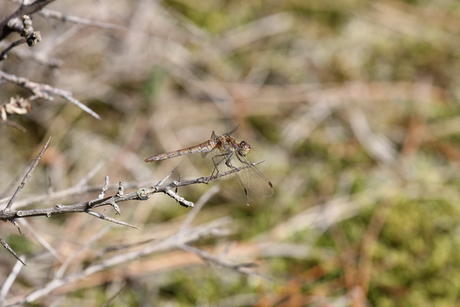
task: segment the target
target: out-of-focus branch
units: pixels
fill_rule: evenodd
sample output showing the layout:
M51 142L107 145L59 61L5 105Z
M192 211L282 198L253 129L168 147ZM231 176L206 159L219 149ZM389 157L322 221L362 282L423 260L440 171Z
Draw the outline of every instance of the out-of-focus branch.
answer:
M30 60L40 65L43 65L53 69L58 68L63 65L63 61L59 59L55 58L49 57L40 53L35 53L30 50L18 48L12 51L11 54L21 59L22 60Z
M73 253L66 259L55 273L54 276L55 279L59 279L63 277L71 263L76 259L85 251L95 242L101 238L102 236L106 234L109 229L110 228L106 227L97 233L77 251Z
M106 257L103 261L89 266L83 270L75 273L58 278L53 279L41 288L35 290L24 297L16 298L7 301L4 306L16 306L35 301L47 295L53 291L64 286L71 284L101 271L109 269L121 264L135 260L153 254L173 249L198 240L201 238L212 235L224 226L229 223L229 219L224 218L210 222L210 223L191 228L186 234L179 234L171 236L163 240L155 241L148 244L140 250L132 251L127 252L110 257Z
M252 268L256 266L256 264L251 262L249 263L240 263L236 264L230 263L203 250L193 247L189 245L184 244L179 246L182 250L195 254L201 258L205 261L210 262L219 266L233 270L243 274L252 275L257 275L261 276L261 275L248 269Z
M357 107L352 105L351 105L346 109L346 113L351 129L355 135L357 140L361 143L364 149L368 152L370 156L374 158L378 161L389 165L394 164L397 159L397 154L395 147L387 137L382 134L379 134L373 131L369 122L364 112Z
M46 18L50 18L58 20L64 22L68 22L87 26L91 26L115 30L127 30L127 28L123 26L112 23L89 19L77 16L67 15L62 13L58 11L47 9L43 9L38 14Z
M50 243L41 235L39 231L36 231L26 219L21 219L23 220L19 220L19 224L24 228L26 229L27 233L28 234L37 242L45 248L57 261L62 262L62 258L56 250L56 249L52 247Z
M29 80L25 78L10 74L0 70L0 80L4 80L18 85L31 91L35 97L43 98L49 100L54 100L50 95L54 95L63 98L94 117L100 119L99 115L91 109L75 98L73 97L72 93L58 88L55 88L47 84L37 83Z
M19 274L21 270L24 265L24 262L25 258L20 258L16 263L11 272L5 281L0 289L0 306L3 306L3 303L11 287Z
M220 47L220 52L224 52L227 53L239 48L249 45L258 40L288 31L293 26L293 19L288 13L279 13L264 17L252 22L231 30L223 35L216 44Z

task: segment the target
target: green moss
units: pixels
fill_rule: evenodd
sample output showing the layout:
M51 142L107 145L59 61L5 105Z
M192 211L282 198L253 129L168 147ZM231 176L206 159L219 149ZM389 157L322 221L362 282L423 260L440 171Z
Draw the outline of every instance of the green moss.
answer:
M398 300L406 305L426 305L449 302L454 305L460 292L458 275L455 268L460 267L460 257L456 251L460 247L459 242L452 241L451 234L458 226L457 220L460 216L460 211L456 206L443 200L419 200L402 202L394 205L390 211L373 257L375 264L375 270L371 285L371 295L375 304L379 304L381 297L378 293L384 293L394 301ZM397 295L387 291L389 289L393 290Z
M460 278L457 273L457 269L460 265L460 257L457 252L460 245L460 240L452 240L451 234L455 232L458 227L458 220L460 216L460 209L456 206L443 199L412 199L396 198L394 203L388 209L384 226L378 239L372 243L373 247L371 257L373 263L368 297L372 305L385 306L395 306L400 304L406 306L430 306L434 305L447 306L457 305L460 292ZM305 293L309 293L324 283L337 281L342 278L343 268L339 261L327 261L324 255L315 260L314 256L306 260L278 259L270 262L275 273L282 274L307 271L311 267L320 266L326 272L323 276L302 289ZM370 207L355 217L339 224L334 232L340 231L348 247L352 247L356 253L353 257L359 257L360 245L363 235L367 230L371 218L375 213L376 207ZM335 236L328 232L319 238L314 246L318 247L336 250L337 256L344 252L337 243ZM305 233L298 233L292 240L296 242L305 242Z
M303 1L295 0L293 1L289 1L287 7L290 11L300 17L305 18L310 20L312 19L319 23L323 24L328 27L332 29L339 29L346 22L348 18L348 14L344 7L343 3L347 2L340 3L331 1L318 2L312 1Z
M218 302L223 298L222 295L224 293L229 296L236 295L247 292L243 289L248 289L248 284L247 277L235 275L234 272L223 270L220 279L218 274L206 274L197 280L194 274L188 274L185 272L179 272L174 274L175 278L170 282L160 287L159 292L160 296L167 300L168 298L182 305L195 305L201 302ZM190 271L191 269L185 270Z

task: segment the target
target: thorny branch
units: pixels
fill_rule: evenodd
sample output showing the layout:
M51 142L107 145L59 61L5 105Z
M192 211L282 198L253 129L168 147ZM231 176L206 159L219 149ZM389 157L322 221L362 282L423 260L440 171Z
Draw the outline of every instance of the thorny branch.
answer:
M108 176L97 199L66 205L57 205L46 209L11 210L19 205L15 200L17 194L24 186L31 173L37 165L49 143L49 139L41 152L28 169L18 187L8 202L4 210L0 211L0 221L10 221L16 223L15 219L22 219L34 216L45 216L49 217L60 214L82 212L118 224L135 227L104 215L92 209L108 205L113 207L119 215L120 211L118 204L130 200L146 200L156 193L163 193L169 196L185 207L193 207L194 203L187 200L174 192L175 188L189 185L202 183L206 184L221 177L233 174L252 166L248 165L232 169L214 176L201 177L189 180L175 181L166 185L160 184L137 189L135 192L124 194L124 187L120 181L117 193L110 196L105 196L109 187ZM144 242L148 244L140 251L128 252L108 258L102 258L99 263L92 264L81 271L64 276L66 269L66 265L63 266L55 278L48 283L23 297L14 299L6 304L10 305L21 304L34 301L61 287L101 271L138 258L169 249L179 248L196 254L205 260L247 274L246 269L253 264L234 264L228 263L204 251L192 247L187 244L199 239L204 236L214 234L225 220L219 220L209 224L196 227L190 227L191 222L208 198L204 197L202 202L199 201L190 218L186 221L178 234L156 242ZM29 15L36 13L54 0L34 0L29 1L22 1L20 6L14 13L0 21L0 42L13 32L19 33L23 38L10 43L0 54L0 60L4 59L13 48L22 44L39 41L40 37L38 32L32 30ZM32 99L41 98L52 100L52 95L61 97L98 119L99 115L73 97L72 93L44 84L36 83L27 79L0 71L0 80L11 82L32 91ZM61 13L48 10L43 10L40 14L46 17L82 24L122 30L126 28L112 24L100 22L78 17L68 16ZM6 248L17 258L18 262L0 291L0 306L2 305L11 285L19 273L23 259L12 250L4 240L0 239L0 243ZM208 195L212 195L218 191L214 188ZM75 187L88 190L92 187ZM0 206L5 205L0 201ZM30 26L29 31L26 26Z
M98 27L107 29L116 30L127 30L127 28L123 26L113 23L95 20L90 19L78 16L68 15L58 11L44 8L37 12L37 14L45 18L49 18L57 20L63 22L68 22L81 25ZM21 0L12 0L12 1L20 4Z
M5 299L10 289L20 272L24 264L25 257L20 259L19 258L17 262L14 266L11 272L7 278L4 282L0 290L0 306L3 306L4 299Z
M33 171L37 166L39 161L48 147L50 142L51 138L49 138L37 156L32 162L25 172L20 182L3 210L0 211L1 212L8 212L14 202L15 199L18 194L24 187L26 183L30 177ZM25 265L23 261L8 244L7 242L0 238L0 244L9 252L19 261ZM20 229L14 219L7 220L14 224Z
M112 23L89 19L77 16L67 15L60 12L43 8L48 4L55 0L47 1L38 0L30 4L24 5L24 1L20 0L11 0L21 6L12 14L0 21L0 42L14 31L18 33L23 37L10 43L0 53L0 61L6 59L9 52L14 48L25 43L31 47L37 44L41 39L40 32L34 30L32 26L32 21L30 15L36 13L45 18L50 19L54 19L63 22L68 22L88 26L92 26L112 30L128 30L124 26ZM25 58L31 58L39 63L55 68L61 65L60 60L50 59L46 59L35 54L27 54L21 51L15 51L16 55Z
M204 183L206 184L221 177L227 176L245 169L253 165L248 165L238 168L234 168L213 176L201 177L189 180L175 181L168 184L164 184L163 179L153 186L141 188L134 192L125 194L123 185L120 181L116 194L109 196L105 196L109 186L109 180L108 176L105 177L104 184L97 198L92 200L68 205L57 205L51 208L23 210L11 210L17 194L22 190L50 143L49 138L38 155L32 162L26 171L17 188L8 202L4 210L0 211L0 220L13 222L16 223L15 219L37 216L45 216L50 217L58 214L82 212L113 223L125 226L136 228L135 226L129 224L104 215L92 210L99 207L110 205L120 214L120 210L118 203L124 202L130 200L147 200L152 195L156 193L164 193L177 201L183 206L190 207L195 205L191 202L186 200L172 191L176 188L194 184ZM133 253L127 253L122 257L113 257L112 261L106 261L101 264L88 268L80 273L64 278L59 276L51 282L43 289L34 292L24 298L25 302L30 302L51 291L74 280L78 280L99 271L113 266L119 263L125 262L157 251L157 245L154 241L154 247L150 248L146 247L142 251ZM169 244L166 249L177 247L184 248L183 244L187 242L187 238L192 233L188 232L180 231L177 235L172 238L164 240ZM7 242L0 238L0 244L6 249L20 262L25 265L20 256L9 246ZM200 200L196 209L199 210L209 197L207 196ZM212 195L218 189L213 189L208 195ZM235 270L243 272L240 267L234 267ZM207 260L216 260L212 257ZM161 241L158 245L162 246ZM259 163L253 163L254 166ZM187 227L189 223L183 226Z
M63 198L68 197L101 191L103 187L99 185L89 186L85 184L77 184L73 186L56 192L47 193L39 195L31 196L15 202L15 208L20 208L36 203L45 201L49 202L56 201ZM149 184L149 182L124 182L122 187L129 189L139 188ZM120 186L114 184L108 186L108 190L117 190ZM10 198L2 198L0 201L0 205L8 201Z
M69 213L83 212L100 219L120 225L138 229L137 227L130 224L105 215L92 209L108 205L113 207L117 214L120 214L120 209L118 203L130 200L147 200L152 195L156 193L164 193L174 199L181 205L187 207L193 207L194 203L187 200L172 191L179 187L200 183L208 183L221 177L229 175L252 166L248 165L238 168L234 168L220 174L206 177L200 177L195 179L179 181L174 181L168 184L164 184L164 180L159 181L156 185L148 187L141 188L134 192L126 194L124 192L124 186L122 182L119 182L116 194L106 197L105 194L109 187L109 177L105 176L104 184L97 198L92 200L68 205L57 205L51 208L23 210L11 210L17 195L24 187L49 145L51 139L49 138L37 156L31 163L25 172L15 191L8 200L4 209L0 211L0 221L7 221L11 222L19 228L16 219L36 216L45 216L49 217L60 214ZM15 257L19 261L23 262L13 249L9 246L7 242L0 238L0 244Z
M13 13L0 21L0 42L13 32L19 33L23 38L16 40L8 45L0 54L0 61L6 58L8 52L15 47L25 43L32 46L39 42L41 38L39 32L34 30L32 26L32 21L30 15L39 11L54 0L37 0L27 4L22 0L18 9ZM53 95L63 98L94 117L100 119L99 115L74 97L70 92L44 84L34 82L27 79L0 71L0 80L4 80L18 85L31 91L33 95L31 99L40 98L48 100L53 100ZM98 22L72 16L67 16L58 12L47 10L41 13L46 17L56 18L65 21L70 21L83 24L115 29L123 29L123 27L119 27L113 24Z
M0 244L11 254L19 261L24 265L26 265L25 264L21 258L17 254L9 245L6 241L0 238Z
M27 181L30 177L33 170L37 167L38 163L42 157L48 147L51 140L51 138L48 138L47 142L45 144L42 148L40 152L37 156L32 162L28 169L26 171L20 183L11 197L8 202L5 208L4 207L4 211L8 211L11 207L17 195L24 187Z
M57 205L53 207L39 209L19 210L12 210L5 212L0 212L0 220L9 220L19 218L25 218L37 216L45 216L49 217L56 215L70 213L85 212L87 213L93 209L104 206L113 206L113 202L116 204L132 200L138 200L142 201L147 200L154 194L159 193L163 193L169 195L168 191L174 190L175 188L187 186L195 184L206 184L219 178L230 175L248 168L254 165L260 164L261 162L249 164L238 168L234 168L227 171L219 173L218 175L201 177L179 181L174 181L166 185L156 185L149 187L143 187L134 192L121 195L118 193L114 195L105 197L101 199L96 198L92 200L66 205Z

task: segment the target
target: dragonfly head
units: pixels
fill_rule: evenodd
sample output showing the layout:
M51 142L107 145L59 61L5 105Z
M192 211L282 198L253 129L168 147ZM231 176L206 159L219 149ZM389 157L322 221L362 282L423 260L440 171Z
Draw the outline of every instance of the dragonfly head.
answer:
M251 149L251 147L247 142L243 141L240 141L238 148L239 146L238 152L240 155L245 156L248 154Z

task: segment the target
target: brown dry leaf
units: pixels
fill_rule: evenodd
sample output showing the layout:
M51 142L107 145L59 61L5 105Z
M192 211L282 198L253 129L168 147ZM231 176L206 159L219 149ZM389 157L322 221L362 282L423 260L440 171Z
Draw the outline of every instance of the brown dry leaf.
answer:
M28 113L31 109L31 105L29 101L21 97L16 96L18 97L11 97L9 102L5 103L0 106L0 117L2 121L6 121L7 119L7 115L10 114L18 114L20 115Z

